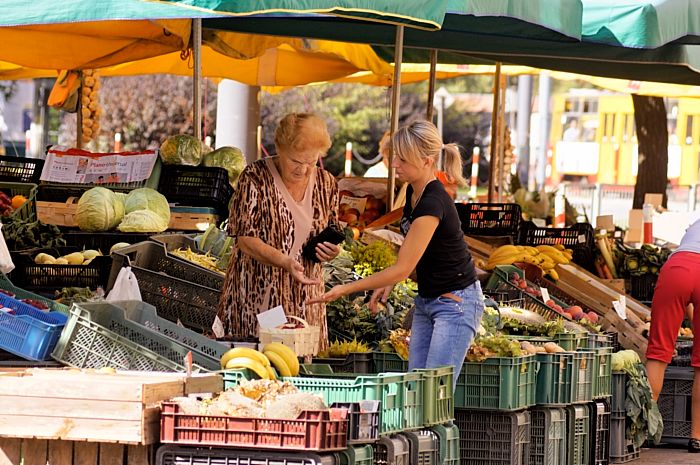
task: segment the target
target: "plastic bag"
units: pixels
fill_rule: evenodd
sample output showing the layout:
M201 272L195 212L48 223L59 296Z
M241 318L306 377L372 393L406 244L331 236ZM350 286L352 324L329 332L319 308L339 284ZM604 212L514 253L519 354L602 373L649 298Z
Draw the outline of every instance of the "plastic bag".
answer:
M0 272L6 274L12 271L15 267L10 254L3 235L1 229L3 225L0 223Z
M114 301L133 300L142 301L141 295L137 280L130 267L123 267L120 271L116 279L113 287L105 300L108 301Z

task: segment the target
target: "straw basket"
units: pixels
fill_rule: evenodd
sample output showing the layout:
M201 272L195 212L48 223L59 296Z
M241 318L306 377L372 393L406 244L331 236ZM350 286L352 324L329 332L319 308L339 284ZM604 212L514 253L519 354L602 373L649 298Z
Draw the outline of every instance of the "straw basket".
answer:
M303 328L285 329L280 327L274 328L260 329L260 341L263 345L274 342L278 342L290 348L300 357L317 355L319 349L320 327L311 325L303 319L293 316L288 316L289 319L295 320L305 326Z

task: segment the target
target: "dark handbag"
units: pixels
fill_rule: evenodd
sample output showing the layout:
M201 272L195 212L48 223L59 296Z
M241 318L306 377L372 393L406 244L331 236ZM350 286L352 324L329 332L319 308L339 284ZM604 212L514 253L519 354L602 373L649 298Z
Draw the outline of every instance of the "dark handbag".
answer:
M345 239L345 234L336 224L329 224L326 228L317 235L309 240L303 248L302 251L302 256L314 262L319 262L316 252L316 245L322 242L329 242L336 245L342 243Z

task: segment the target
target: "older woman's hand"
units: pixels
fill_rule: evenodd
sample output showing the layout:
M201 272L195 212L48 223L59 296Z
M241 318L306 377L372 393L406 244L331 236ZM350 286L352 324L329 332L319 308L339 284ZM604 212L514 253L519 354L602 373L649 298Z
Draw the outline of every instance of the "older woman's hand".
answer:
M292 276L295 280L302 284L306 285L310 285L319 284L321 280L307 277L304 273L305 269L300 263L291 257L288 257L285 264L285 268Z
M332 260L337 257L340 252L340 246L336 245L329 242L319 242L316 247L316 255L318 259L322 262L327 262Z

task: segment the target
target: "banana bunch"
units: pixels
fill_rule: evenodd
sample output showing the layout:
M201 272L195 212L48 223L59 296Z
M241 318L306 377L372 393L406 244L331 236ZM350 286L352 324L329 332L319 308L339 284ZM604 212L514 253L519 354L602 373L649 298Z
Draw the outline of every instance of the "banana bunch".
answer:
M519 262L535 265L542 269L546 274L557 280L559 275L554 268L559 264L566 264L570 262L572 258L573 251L565 248L563 245L557 244L555 245L539 245L535 247L527 246L505 245L498 248L492 253L487 262L477 262L477 266L485 270L490 270L494 268L498 265L507 265Z
M295 376L299 375L299 363L296 355L293 350L280 343L271 343L264 346L263 353L250 348L242 347L233 348L226 352L221 358L221 363L222 369L246 368L252 371L262 379L274 380L277 379L277 373L284 377Z
M100 87L100 81L96 71L91 69L86 69L82 71L83 76L82 81L82 89L80 97L80 110L82 118L82 124L81 131L83 144L87 144L94 139L96 140L100 130L99 119L101 111L99 106L98 91Z

